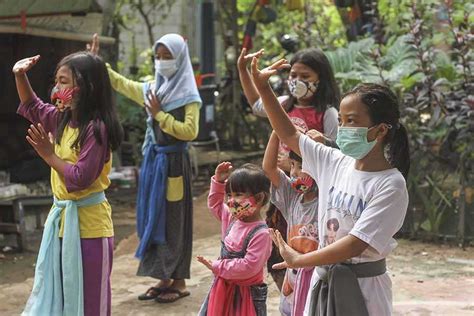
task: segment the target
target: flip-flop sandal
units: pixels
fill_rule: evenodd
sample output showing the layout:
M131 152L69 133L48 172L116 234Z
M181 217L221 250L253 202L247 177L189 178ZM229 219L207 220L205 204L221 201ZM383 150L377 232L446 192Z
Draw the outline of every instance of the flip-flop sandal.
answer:
M176 301L180 299L190 295L190 292L188 291L179 291L178 289L168 288L164 290L159 294L167 294L169 293L178 294L177 296L170 298L166 298L166 299L159 296L155 298L155 301L159 303L171 303Z
M161 287L163 288L155 287L150 287L145 293L138 296L138 299L143 301L146 300L151 300L155 299L161 294L167 291L168 289L169 288Z

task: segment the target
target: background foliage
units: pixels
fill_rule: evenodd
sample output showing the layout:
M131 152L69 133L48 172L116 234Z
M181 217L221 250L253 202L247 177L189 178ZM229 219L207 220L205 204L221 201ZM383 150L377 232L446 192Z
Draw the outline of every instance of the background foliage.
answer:
M299 39L299 49L314 46L322 48L329 58L342 91L346 92L360 82L376 82L388 85L398 94L402 108L402 123L408 127L411 147L412 167L408 181L410 193L410 207L404 229L405 233L431 238L446 237L456 237L463 243L468 235L474 236L473 198L474 124L473 41L474 4L469 1L401 0L381 0L372 4L378 13L372 22L381 26L378 34L367 34L351 42L347 41L338 9L329 1L308 1L304 11L287 11L283 3L273 5L278 13L278 21L267 25L259 25L259 31L255 39L256 47L264 47L268 53L267 63L283 56L292 56L282 49L278 40L282 34L291 33ZM250 7L253 1L239 1L239 8L243 11Z
M273 23L258 22L253 42L254 50L264 48L266 52L261 64L268 64L282 57L289 59L293 52L282 48L280 39L286 34L296 41L298 49L317 46L325 51L332 65L342 92L346 92L360 82L378 82L389 86L398 94L402 110L402 122L408 128L411 147L411 170L407 182L410 193L410 206L403 232L413 236L420 235L427 238L455 237L462 242L474 236L474 179L474 107L473 58L474 4L468 0L449 1L425 0L395 0L363 1L372 8L370 22L377 27L370 28L374 32L362 35L351 41L347 38L347 19L341 18L351 13L349 9L336 7L332 0L307 0L300 10L288 10L287 1L228 0L216 2L216 15L220 38L215 39L224 43L223 62L218 65L220 81L218 82L219 96L216 103L216 127L223 146L234 149L250 148L261 149L266 145L269 129L267 121L254 117L242 93L235 65L244 35L245 26L249 19L259 19L253 10L256 2L268 2L267 6L278 15ZM143 112L124 98L119 101L121 113L133 144L139 144L143 133ZM135 77L144 79L151 74L151 58L145 58L146 62L134 70ZM127 32L127 23L136 23L145 17L140 14L133 16L117 16L117 23ZM285 72L271 80L279 94L285 93ZM162 5L169 9L173 1L146 0L155 5ZM140 0L120 0L120 5L140 5ZM150 57L151 51L147 50L141 54Z

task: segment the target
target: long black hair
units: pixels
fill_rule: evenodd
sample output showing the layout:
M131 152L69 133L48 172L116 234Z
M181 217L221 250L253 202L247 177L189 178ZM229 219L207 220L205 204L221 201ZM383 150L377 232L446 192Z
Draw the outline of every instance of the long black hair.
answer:
M86 137L89 124L92 124L93 132L94 136L99 144L107 143L111 150L116 150L120 145L123 138L123 130L117 115L114 95L112 89L106 66L102 59L98 56L87 52L77 52L64 57L57 66L56 73L62 66L66 66L71 70L75 86L79 88L75 110L77 113L77 121L79 133L76 139L72 144L72 148L78 148L83 145ZM59 144L65 128L71 119L72 114L71 111L64 111L60 116L58 123L57 143ZM100 135L101 124L105 124L108 140L101 139L101 133Z
M390 126L387 134L384 138L384 145L386 145L386 149L385 153L390 164L398 169L406 179L410 166L410 154L407 130L400 122L400 114L398 98L388 87L382 85L371 83L360 84L344 95L344 97L350 95L357 95L360 99L367 107L370 118L373 124L379 124L384 123Z
M225 190L228 195L232 192L245 193L255 196L254 195L261 193L265 194L261 205L265 205L269 200L270 180L266 176L262 168L254 164L246 163L232 172L227 181L226 184Z
M319 78L319 84L316 93L313 95L312 104L319 112L323 112L329 107L338 107L340 100L340 91L335 79L333 71L329 61L325 54L320 49L314 48L309 48L298 51L289 62L292 67L296 63L300 63L310 68L318 74ZM290 94L286 108L289 110L297 103L297 99Z

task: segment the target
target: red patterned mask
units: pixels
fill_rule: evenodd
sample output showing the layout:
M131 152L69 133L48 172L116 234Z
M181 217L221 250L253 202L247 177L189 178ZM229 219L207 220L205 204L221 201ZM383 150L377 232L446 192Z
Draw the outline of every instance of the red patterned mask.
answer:
M290 180L291 185L294 190L301 194L303 194L307 192L314 187L314 181L311 177L307 176L305 177L292 177Z
M58 108L58 110L62 112L69 108L73 108L73 98L75 95L78 90L79 92L79 88L75 87L73 88L65 88L60 90L56 85L52 90L51 95L51 100L54 105Z
M250 196L251 197L232 197L228 199L227 204L232 215L234 217L239 220L252 215L257 211L257 204L254 197Z

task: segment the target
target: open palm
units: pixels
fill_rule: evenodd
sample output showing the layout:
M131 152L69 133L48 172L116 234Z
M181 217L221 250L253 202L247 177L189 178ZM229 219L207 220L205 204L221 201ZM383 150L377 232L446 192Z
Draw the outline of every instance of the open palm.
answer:
M12 70L14 74L23 74L30 70L37 62L40 58L40 55L36 55L36 56L25 58L16 62Z
M260 49L260 50L254 53L247 54L247 50L246 48L242 48L241 53L237 61L237 64L240 71L245 70L249 62L255 57L259 58L260 57L264 54L264 49Z
M229 162L226 161L221 163L216 167L215 174L216 180L219 182L225 182L225 180L227 180L232 170L232 164Z
M94 35L93 33L92 41L86 45L86 50L90 52L95 55L98 55L99 53L100 45L99 38L97 33L95 33Z
M264 88L268 83L268 79L273 75L277 74L278 70L284 69L291 68L291 66L286 59L281 59L274 63L272 65L261 70L258 69L258 63L259 57L253 57L251 65L251 73L255 84L257 88Z
M284 262L273 264L272 268L276 270L280 269L289 268L298 268L296 261L297 257L302 254L292 248L286 243L278 230L269 229L270 235L273 241L279 250L280 254L284 260Z

